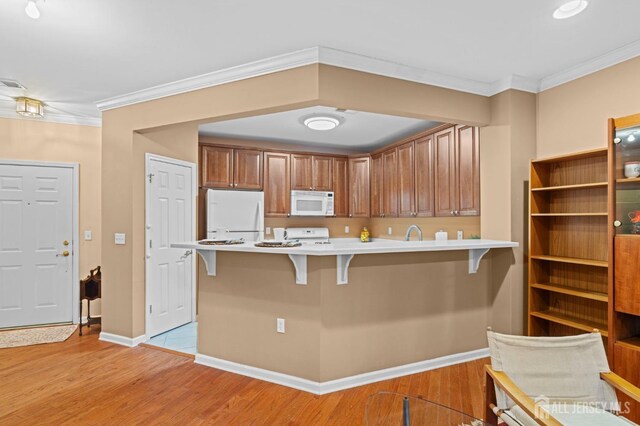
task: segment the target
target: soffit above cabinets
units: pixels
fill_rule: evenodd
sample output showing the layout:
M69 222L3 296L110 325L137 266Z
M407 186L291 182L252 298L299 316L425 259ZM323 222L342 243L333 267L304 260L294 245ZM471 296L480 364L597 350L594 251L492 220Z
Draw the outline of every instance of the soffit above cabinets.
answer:
M199 135L223 138L263 140L319 147L368 151L442 124L438 122L358 111L338 111L334 108L323 106L305 108L207 124L199 126ZM319 131L309 129L303 123L303 117L324 114L340 117L341 124L333 130Z
M187 3L168 0L149 2L122 0L67 0L37 2L42 14L39 20L30 19L24 12L25 1L0 1L0 38L3 42L0 77L19 80L27 89L18 91L0 88L0 115L12 108L12 97L20 95L41 99L59 114L99 119L100 114L95 104L100 100L118 98L116 106L195 89L211 83L212 77L186 83L186 79L218 72L214 81L229 81L255 75L257 61L266 61L257 71L263 73L304 63L326 63L487 95L509 88L536 91L565 82L636 56L640 55L640 32L636 21L640 13L638 0L590 1L587 9L576 17L561 21L551 18L560 1L467 0L437 1L407 0L400 5L393 2L356 0L350 1L327 0L310 13L309 4L298 0L267 2L193 0ZM324 50L310 52L324 45Z

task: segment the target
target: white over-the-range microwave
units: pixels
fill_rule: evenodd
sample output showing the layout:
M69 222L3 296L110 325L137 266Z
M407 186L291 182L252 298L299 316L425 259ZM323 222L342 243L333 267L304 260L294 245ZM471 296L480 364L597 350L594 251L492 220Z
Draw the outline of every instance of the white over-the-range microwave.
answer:
M291 216L334 216L334 192L316 191L299 191L295 190L291 192Z

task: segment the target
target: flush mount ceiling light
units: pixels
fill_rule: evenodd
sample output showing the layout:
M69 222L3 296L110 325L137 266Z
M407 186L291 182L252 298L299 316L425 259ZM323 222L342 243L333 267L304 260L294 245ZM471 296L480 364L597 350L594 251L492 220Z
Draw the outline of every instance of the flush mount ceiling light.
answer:
M565 3L556 9L553 14L553 17L560 20L570 18L577 15L586 9L588 5L588 1L584 0L574 0Z
M28 0L25 8L25 12L30 18L35 19L39 19L40 15L40 12L36 4L36 0Z
M341 122L340 118L334 116L328 115L316 115L305 118L303 121L303 124L310 129L319 131L323 131L332 130L339 126Z
M16 112L21 115L26 117L33 118L44 118L44 105L41 101L34 99L24 97L20 97L16 99Z

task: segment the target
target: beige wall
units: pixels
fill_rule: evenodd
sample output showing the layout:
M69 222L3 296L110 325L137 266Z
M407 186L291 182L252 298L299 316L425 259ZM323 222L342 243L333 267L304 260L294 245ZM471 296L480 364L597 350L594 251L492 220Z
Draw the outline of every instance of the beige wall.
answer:
M359 110L450 122L483 125L490 121L490 100L485 97L323 65L311 65L107 111L103 112L102 147L103 220L102 227L104 235L109 236L116 232L126 232L128 244L124 246L114 246L112 238L105 238L102 245L102 254L104 289L104 320L103 331L129 337L137 337L144 333L143 269L144 261L140 248L144 238L144 225L139 219L145 200L135 188L135 180L141 178L140 171L144 161L141 150L137 148L140 132L146 134L148 129L156 128L156 138L176 125L201 123L299 108L314 105L325 105ZM197 148L197 129L183 129L181 140L193 147L184 146L185 152L194 152Z
M544 91L538 95L538 120L537 157L545 157L607 146L607 119L640 113L640 78L640 57L638 57L549 90Z
M286 255L219 252L217 262L217 275L211 278L200 269L200 301L198 351L202 354L321 382L486 347L485 329L490 320L494 288L490 284L490 261L483 260L477 274L468 274L468 255L466 251L453 252L411 253L376 255L356 255L350 264L348 285L336 285L336 257L308 256L308 285L296 285L293 265ZM275 322L278 317L286 319L286 334L275 333Z
M509 90L491 98L492 112L491 125L481 128L481 196L482 214L481 229L483 238L509 240L519 242L520 246L511 251L496 251L492 253L492 282L495 297L493 305L491 324L497 331L520 334L525 332L526 310L526 284L528 233L528 204L529 160L535 157L536 143L536 98L534 94L513 90Z
M101 141L100 128L95 127L52 123L44 121L0 118L0 158L14 160L26 160L76 163L80 164L80 191L79 222L80 230L79 253L80 278L84 278L93 267L100 265L101 259ZM92 302L92 314L96 315L100 314L100 301ZM90 241L85 241L82 234L84 230L91 230L94 238Z

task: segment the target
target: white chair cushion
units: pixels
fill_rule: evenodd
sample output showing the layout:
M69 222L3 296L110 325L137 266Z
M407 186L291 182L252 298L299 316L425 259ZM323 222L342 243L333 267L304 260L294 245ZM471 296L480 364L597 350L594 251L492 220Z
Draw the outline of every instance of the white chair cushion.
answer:
M629 426L636 424L621 416L617 416L609 412L600 409L588 407L583 404L564 404L559 407L551 405L539 405L546 410L557 420L565 426ZM537 426L539 425L518 406L514 405L509 411L523 426Z

